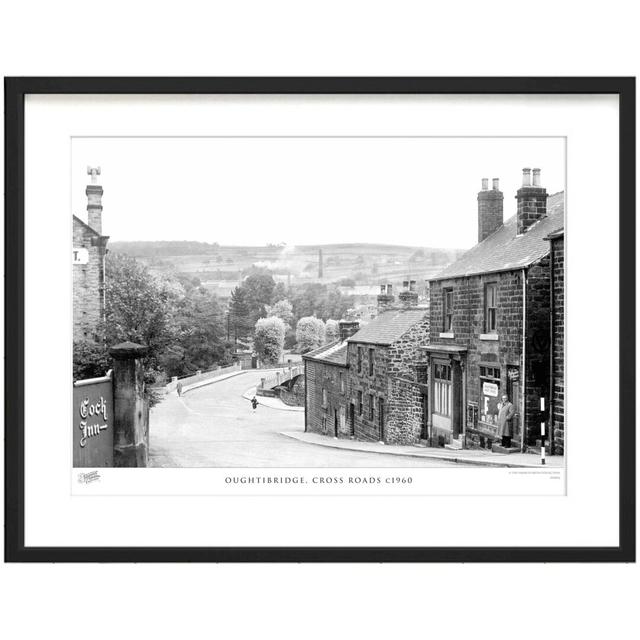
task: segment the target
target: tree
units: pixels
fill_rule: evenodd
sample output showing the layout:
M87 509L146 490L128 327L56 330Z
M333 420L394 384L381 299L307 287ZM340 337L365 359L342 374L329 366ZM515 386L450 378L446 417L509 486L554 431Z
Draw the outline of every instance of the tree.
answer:
M325 327L324 323L321 319L311 316L300 318L297 324L296 331L297 346L300 353L306 353L321 346L324 342L325 336Z
M262 318L257 321L255 326L254 343L254 348L262 361L267 364L275 364L279 362L282 356L284 345L286 329L284 321L280 317L273 316L266 318Z
M180 296L184 294L184 288L177 282L171 282L154 277L145 266L127 255L109 253L106 260L105 289L105 321L102 326L105 344L109 347L122 342L129 341L148 346L148 353L144 360L145 374L147 381L155 381L160 373L162 355L172 343L177 342L178 332L174 320L176 303Z
M283 320L287 329L289 329L293 320L293 306L288 300L284 299L276 302L272 305L266 307L267 317L277 317Z
M338 321L331 319L327 319L325 327L325 342L328 344L334 342L338 340L340 334Z
M104 343L87 340L82 340L73 343L73 381L104 376L112 366L112 360Z
M250 334L258 319L266 316L266 306L272 303L272 298L275 287L275 282L269 272L259 270L246 277L244 281L232 291L230 309L234 324L236 337L245 337Z

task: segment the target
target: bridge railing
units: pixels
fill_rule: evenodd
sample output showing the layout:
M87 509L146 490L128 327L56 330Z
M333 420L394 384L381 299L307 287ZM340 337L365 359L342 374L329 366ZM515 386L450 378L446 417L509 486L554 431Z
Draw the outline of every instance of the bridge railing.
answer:
M226 367L217 367L211 370L205 372L199 371L190 376L182 377L173 377L170 383L164 386L167 393L175 391L179 382L182 386L183 391L191 387L205 381L212 380L230 373L238 372L242 370L240 363L236 363Z
M300 375L304 372L304 365L294 365L282 370L261 378L258 388L260 390L264 390L271 389L284 383Z

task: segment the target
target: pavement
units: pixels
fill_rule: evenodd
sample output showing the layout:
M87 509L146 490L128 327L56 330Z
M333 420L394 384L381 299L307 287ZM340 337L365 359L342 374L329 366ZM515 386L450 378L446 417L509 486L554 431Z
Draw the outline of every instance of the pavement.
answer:
M280 410L261 403L254 413L244 394L259 384L264 371L248 370L240 374L224 377L179 396L174 392L168 394L150 411L150 467L304 467L308 468L425 467L447 467L455 463L445 460L385 455L364 450L355 451L341 450L334 447L320 446L294 438L291 434L304 434L304 413L300 411Z
M433 448L416 445L412 446L386 445L382 443L364 442L348 439L340 439L313 433L297 432L282 432L282 435L305 443L344 450L372 453L381 455L418 458L451 462L459 464L476 465L498 467L542 467L540 456L528 453L499 454L481 449L475 449L453 450L441 448ZM559 468L564 467L564 456L546 456L545 466L549 468Z
M269 408L286 411L291 411L304 413L304 407L292 406L286 404L278 398L273 397L261 396L256 395L257 387L252 387L244 393L242 397L246 400L250 401L255 396L259 404Z

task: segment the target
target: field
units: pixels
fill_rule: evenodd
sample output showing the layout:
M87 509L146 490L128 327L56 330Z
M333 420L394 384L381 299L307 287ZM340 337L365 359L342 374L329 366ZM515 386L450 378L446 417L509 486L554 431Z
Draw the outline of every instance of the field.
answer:
M424 247L371 244L347 244L288 246L277 245L261 246L222 246L204 242L111 242L110 251L131 254L155 272L177 271L200 279L201 283L224 299L250 270L257 267L268 269L276 280L289 284L298 284L306 282L335 283L346 286L365 285L372 287L388 282L398 287L408 278L416 281L419 286L456 258L462 251Z

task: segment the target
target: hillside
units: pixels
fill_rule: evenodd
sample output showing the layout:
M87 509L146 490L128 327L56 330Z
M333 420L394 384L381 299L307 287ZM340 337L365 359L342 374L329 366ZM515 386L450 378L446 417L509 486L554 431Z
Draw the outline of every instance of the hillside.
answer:
M157 241L115 242L109 244L110 251L131 255L148 265L155 272L177 271L200 279L203 284L225 298L252 268L264 268L270 270L275 279L290 284L309 282L373 285L389 282L398 285L408 276L420 282L429 278L455 259L462 251L428 247L375 244L346 244L287 246L272 245L264 246L228 246L192 241ZM323 266L320 274L320 254Z

